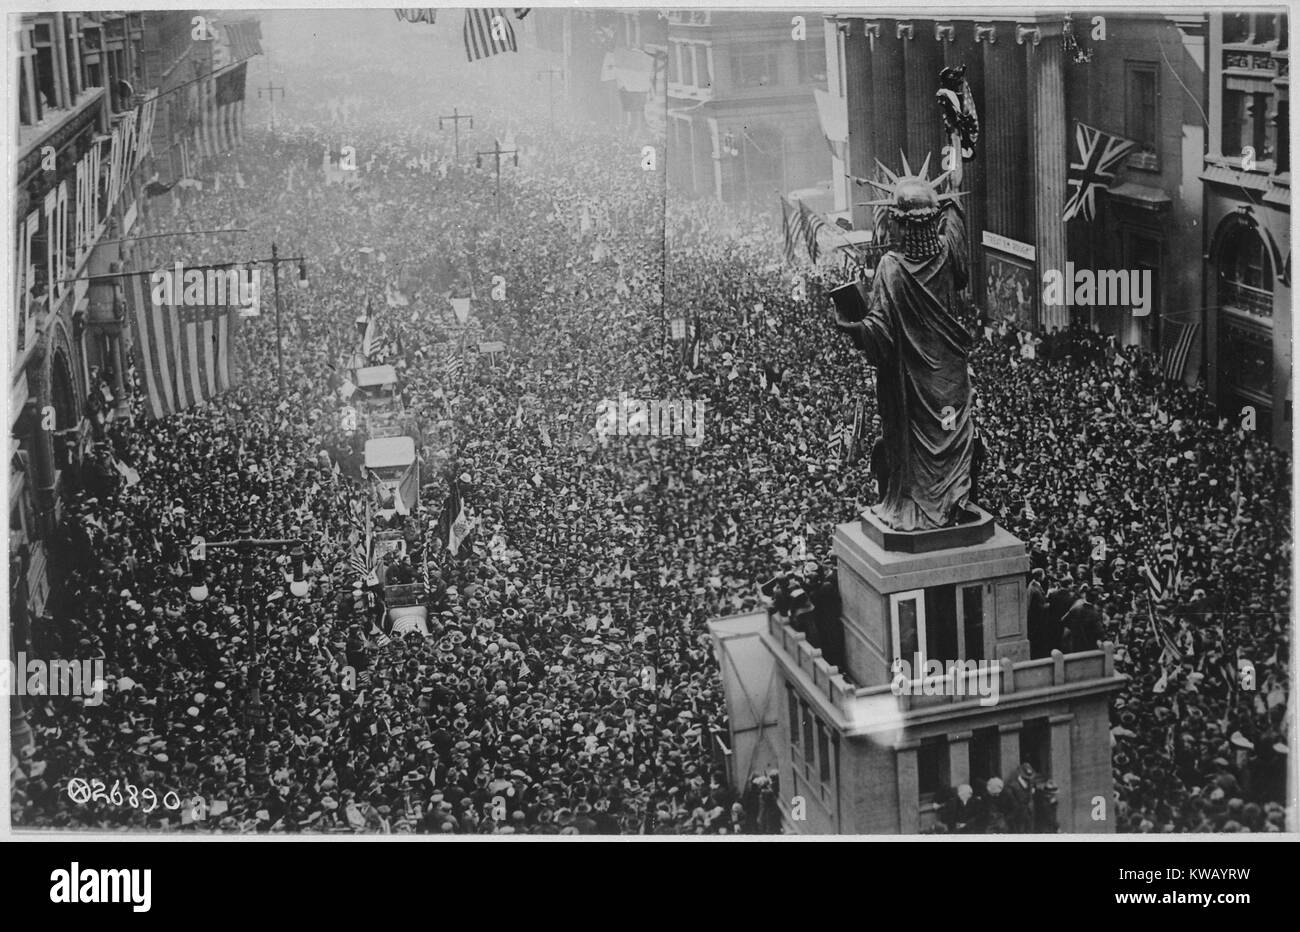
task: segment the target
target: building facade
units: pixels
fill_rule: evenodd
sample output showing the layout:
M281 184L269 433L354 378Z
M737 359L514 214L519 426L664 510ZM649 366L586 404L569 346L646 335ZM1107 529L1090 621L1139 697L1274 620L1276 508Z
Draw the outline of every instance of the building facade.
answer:
M127 398L126 353L118 323L120 311L112 282L93 280L122 258L117 240L127 235L138 218L142 174L148 169L150 127L157 99L146 91L143 13L25 13L19 22L17 187L15 193L14 295L9 317L10 529L10 585L11 650L25 649L29 625L46 613L57 574L47 551L65 492L76 485L82 458L94 440L96 416L122 408ZM20 703L14 702L15 749L30 740Z
M933 177L949 144L934 100L941 68L964 66L980 123L975 158L963 166L973 302L994 316L1009 318L1025 328L1066 328L1074 319L1116 336L1125 345L1136 344L1158 351L1193 320L1200 324L1204 305L1199 269L1184 260L1202 246L1201 153L1204 145L1205 17L1111 14L1100 16L1026 13L1016 17L926 19L844 14L829 17L828 52L832 94L842 98L847 112L847 158L835 165L837 206L851 211L854 228L871 228L874 190L852 179L875 178L876 159L898 172L902 152L915 169L930 155ZM1081 124L1139 144L1116 170L1113 183L1097 193L1094 215L1064 220L1070 163L1082 160L1077 128ZM1094 307L1059 304L1044 294L1044 275L1082 270L1135 269L1152 273L1148 307L1131 302ZM1201 359L1195 345L1184 371L1193 380Z
M587 8L569 10L537 8L524 21L525 45L550 54L554 68L539 71L537 77L548 85L548 93L572 115L606 125L622 124L635 133L662 134L664 66L666 50L665 20L658 11ZM628 63L639 68L638 76L626 72Z
M1289 75L1288 18L1281 10L1214 14L1207 19L1208 132L1201 177L1205 187L1205 321L1206 385L1223 416L1246 425L1254 416L1255 430L1264 431L1278 446L1288 450L1291 444L1292 358L1289 155Z
M164 173L174 182L183 168L172 141L194 134L214 102L213 47L231 46L231 31L196 34L196 11L145 12L28 13L19 18L17 174L14 220L13 293L9 316L10 532L9 588L12 651L26 650L31 627L56 610L60 568L50 549L66 496L82 486L83 465L111 417L129 417L133 387L130 334L119 273L135 269L131 233L159 199L149 184ZM18 697L11 706L15 749L31 743ZM191 59L200 63L198 72L184 64Z
M817 16L810 12L671 10L667 12L668 179L673 192L774 209L777 195L825 184L828 175L827 148L819 128L812 90L826 88L825 37Z

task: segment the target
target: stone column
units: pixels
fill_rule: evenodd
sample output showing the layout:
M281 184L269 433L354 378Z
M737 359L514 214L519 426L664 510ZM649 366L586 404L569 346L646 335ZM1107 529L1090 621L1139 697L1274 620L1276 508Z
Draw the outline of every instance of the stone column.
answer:
M1025 109L1021 102L1028 99L1023 51L1016 43L1014 23L1000 22L975 22L976 37L984 46L985 98L987 102L982 138L987 140L985 162L988 180L987 223L992 232L1022 241L1027 238L1033 226L1023 221L1032 215L1030 192Z
M927 155L931 156L930 169L931 177L938 175L942 157L942 147L946 142L940 112L934 96L939 87L939 72L942 66L942 53L935 39L933 22L929 20L899 21L895 31L902 46L904 62L904 100L906 111L905 151L912 169L918 172Z
M874 168L871 130L874 122L872 88L872 59L869 39L864 30L864 20L850 19L844 23L844 60L848 126L848 155L847 174L869 179ZM872 207L858 206L858 202L873 199L872 188L850 183L847 188L854 229L866 229L871 227ZM844 179L836 179L838 185Z
M1021 759L1021 738L1022 722L998 725L999 741L999 751L1000 773L997 775L1005 781L1013 776L1019 767Z
M918 742L908 742L899 745L895 751L895 758L897 778L897 808L900 835L919 834L919 782L917 756Z
M953 732L947 735L950 779L950 785L954 787L970 783L970 745L973 735L972 731Z
M896 172L901 170L899 154L905 143L904 135L906 115L903 40L899 38L898 23L894 19L867 22L871 52L871 75L873 156ZM872 193L871 199L879 197L880 193ZM869 164L874 172L874 160Z
M1049 717L1050 733L1051 757L1048 769L1051 778L1058 788L1057 820L1060 832L1069 833L1075 831L1075 826L1072 783L1071 725L1075 716L1071 714L1062 714Z
M65 13L56 12L53 17L53 34L51 44L53 67L55 74L54 87L58 105L64 109L71 109L76 96L76 88L70 82L67 54L67 37L65 27ZM126 30L126 47L130 47L129 30Z
M1034 183L1034 227L1039 283L1046 269L1064 270L1066 259L1066 231L1061 212L1067 196L1067 160L1069 156L1064 85L1062 70L1062 29L1060 21L1044 19L1030 26L1017 25L1018 40L1027 50L1029 70L1032 175ZM1069 323L1069 309L1064 306L1049 307L1040 304L1039 323L1044 326L1066 328Z

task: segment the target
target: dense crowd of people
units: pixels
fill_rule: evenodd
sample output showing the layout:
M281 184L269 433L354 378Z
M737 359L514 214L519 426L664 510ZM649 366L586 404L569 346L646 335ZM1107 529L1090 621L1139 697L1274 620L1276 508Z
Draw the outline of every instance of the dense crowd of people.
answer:
M867 455L877 430L870 370L836 331L824 294L840 273L783 266L773 218L675 198L660 173L641 170L641 133L530 117L535 88L506 71L474 88L480 137L509 139L521 154L495 187L495 165L455 158L418 92L394 100L386 88L437 83L437 66L358 60L356 67L319 67L305 48L277 59L314 91L279 105L275 130L257 127L194 188L152 205L143 232L244 226L248 233L154 241L140 267L182 259L191 266L269 252L308 256L309 288L283 290L283 395L270 295L261 318L242 321L243 385L211 404L150 423L139 410L106 426L104 454L139 471L130 485L112 467L85 469L52 552L65 581L29 635L34 655L104 657L109 694L99 707L62 697L27 703L39 750L23 767L12 804L14 825L237 832L620 833L730 834L780 831L779 774L747 775L741 794L729 788L716 743L726 724L717 666L704 621L764 604L760 585L779 570L828 561L832 529L875 500ZM1281 828L1289 686L1290 461L1263 437L1218 420L1201 390L1166 384L1149 353L1076 334L1088 353L1023 353L968 310L979 430L987 451L979 501L1032 548L1031 636L1036 654L1116 642L1118 669L1131 678L1115 700L1111 734L1119 831L1267 831ZM430 634L390 637L352 609L355 551L365 543L368 485L358 467L364 432L345 426L342 384L368 309L400 374L403 411L417 427L423 471L420 511L396 521L417 556L391 577L427 581ZM599 435L594 411L619 396L704 401L703 444L673 436ZM940 814L951 831L1051 830L1052 813L988 801L1007 791L956 787ZM190 538L304 539L313 592L303 600L288 593L288 549L208 552L206 601L191 599ZM68 799L72 776L167 789L203 806L157 811ZM441 510L454 487L475 525L465 545L449 553ZM358 183L333 183L321 160L346 144L357 147ZM831 445L861 399L865 416L857 451ZM249 688L257 687L264 722L251 729ZM1240 660L1254 664L1255 689L1238 682ZM485 340L506 344L490 357L473 352ZM267 778L249 772L264 745ZM469 297L465 324L450 302ZM382 109L350 105L383 96Z

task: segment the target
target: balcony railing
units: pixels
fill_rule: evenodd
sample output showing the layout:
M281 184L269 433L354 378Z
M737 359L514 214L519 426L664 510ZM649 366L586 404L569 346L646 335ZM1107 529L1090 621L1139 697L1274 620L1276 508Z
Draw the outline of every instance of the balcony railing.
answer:
M1273 295L1270 291L1238 282L1220 280L1220 294L1222 304L1251 316L1269 319L1273 318Z
M1065 654L1055 650L1049 658L1016 663L1004 657L998 665L978 674L968 674L963 689L943 689L939 695L924 695L924 680L912 679L910 689L895 694L892 682L868 687L857 687L836 667L824 660L821 651L811 646L805 636L774 615L770 615L768 632L794 664L804 673L843 717L849 727L889 723L896 724L907 717L924 714L940 707L979 704L983 697L975 688L975 679L997 678L997 696L1002 702L1016 694L1081 685L1087 683L1115 679L1114 644L1105 641L1102 649Z

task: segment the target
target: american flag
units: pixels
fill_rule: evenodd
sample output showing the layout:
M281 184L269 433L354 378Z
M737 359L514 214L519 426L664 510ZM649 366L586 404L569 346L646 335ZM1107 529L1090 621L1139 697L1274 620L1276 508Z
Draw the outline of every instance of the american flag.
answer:
M481 9L467 9L463 29L463 35L468 60L472 62L503 52L517 52L518 48L513 28L502 7ZM528 8L515 8L516 19L521 19L527 14Z
M801 240L811 259L815 264L819 256L818 233L827 225L824 219L815 213L802 202L798 203L797 208L781 196L786 259L793 264L797 263L797 241Z
M856 405L852 426L845 425L845 438L846 456L852 461L856 455L858 444L863 435L864 412L863 401L859 400Z
M351 555L349 559L349 567L355 575L364 580L372 574L376 568L370 551L368 540L365 547L359 546Z
M842 457L844 441L846 432L843 426L838 425L832 428L829 438L828 451L831 458L835 461L839 461Z
M1197 321L1182 323L1166 320L1164 347L1161 356L1161 366L1165 379L1172 381L1181 381L1191 349L1200 325Z
M194 128L196 147L204 157L213 158L234 148L242 139L247 66L246 61L240 63L217 74L211 94L201 90L200 94L207 98L202 103L202 116Z
M1107 188L1114 181L1116 169L1135 147L1135 142L1103 132L1080 122L1075 123L1075 136L1080 161L1069 164L1068 184L1072 190L1064 207L1063 220L1068 221L1081 214L1090 221L1095 217L1095 193L1100 188Z
M394 636L401 637L410 632L416 632L426 635L428 634L418 616L409 615L395 620L392 627L392 633Z
M147 413L151 418L158 419L208 401L240 382L234 349L238 318L234 307L196 307L176 306L177 294L172 304L155 304L145 292L144 275L133 275L128 278L127 292L130 300L137 369L142 373Z

